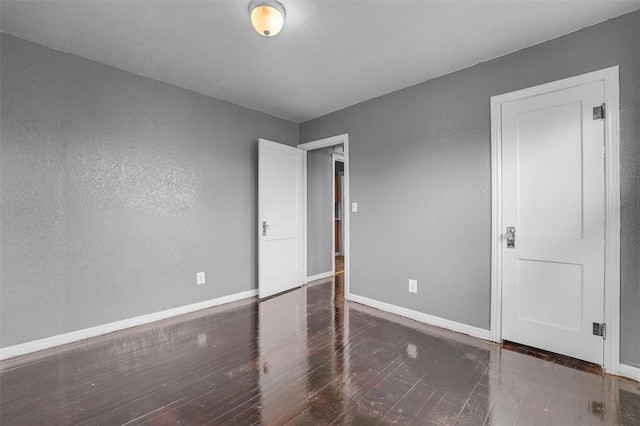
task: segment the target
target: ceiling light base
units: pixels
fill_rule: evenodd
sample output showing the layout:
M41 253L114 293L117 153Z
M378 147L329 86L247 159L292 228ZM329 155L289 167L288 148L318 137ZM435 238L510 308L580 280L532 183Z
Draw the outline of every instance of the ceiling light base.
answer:
M284 6L279 2L275 0L253 0L249 5L249 9L252 25L258 33L266 37L272 37L278 34L281 30L284 24L284 20L286 13Z

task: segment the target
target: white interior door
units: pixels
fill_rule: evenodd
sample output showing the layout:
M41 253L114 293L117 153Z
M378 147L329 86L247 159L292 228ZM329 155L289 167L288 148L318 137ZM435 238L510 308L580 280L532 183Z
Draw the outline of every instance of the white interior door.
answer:
M259 280L258 289L259 297L262 298L291 289L304 284L304 242L303 165L306 152L300 149L259 138L258 185L258 217L259 249L258 258Z
M596 363L603 364L603 338L593 334L593 323L602 323L604 311L604 199L604 119L593 119L593 108L604 103L604 86L601 80L540 95L502 103L502 198L503 202L502 279L503 284L502 307L502 335L505 339ZM514 227L514 248L507 248L507 227Z

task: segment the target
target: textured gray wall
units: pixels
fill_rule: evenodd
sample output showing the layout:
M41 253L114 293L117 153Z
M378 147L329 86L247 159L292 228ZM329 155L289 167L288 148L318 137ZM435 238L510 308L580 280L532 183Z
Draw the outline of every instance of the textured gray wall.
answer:
M332 216L333 198L332 157L328 148L307 151L307 243L308 275L310 276L330 271L332 270L333 245L331 240L333 223Z
M257 288L257 138L262 137L296 146L299 125L34 44L3 34L1 38L1 157L0 318L2 347ZM195 275L199 270L208 273L206 285L196 286Z
M640 366L640 185L640 11L632 13L551 41L381 97L377 98L302 124L300 128L300 143L349 132L351 200L359 203L358 213L351 213L351 290L356 294L486 329L490 319L490 97L504 93L620 64L622 228L621 243L622 267L621 359L623 363ZM417 278L419 290L416 296L407 292L407 278Z

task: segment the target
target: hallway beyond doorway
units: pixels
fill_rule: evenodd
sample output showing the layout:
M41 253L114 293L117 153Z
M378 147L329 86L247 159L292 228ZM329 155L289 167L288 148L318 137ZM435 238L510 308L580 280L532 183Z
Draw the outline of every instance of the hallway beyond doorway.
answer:
M342 255L337 255L339 256L335 256L335 275L344 273L344 256Z

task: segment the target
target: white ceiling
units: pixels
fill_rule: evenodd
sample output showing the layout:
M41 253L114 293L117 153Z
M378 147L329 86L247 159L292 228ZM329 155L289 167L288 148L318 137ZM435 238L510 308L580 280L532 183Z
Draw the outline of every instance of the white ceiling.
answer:
M268 39L260 36L251 27L248 14L249 0L130 0L118 1L74 0L70 1L0 0L0 30L18 37L293 121L300 122L518 50L640 8L640 0L455 0L427 1L282 0L287 12L285 27L278 36Z

